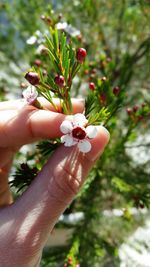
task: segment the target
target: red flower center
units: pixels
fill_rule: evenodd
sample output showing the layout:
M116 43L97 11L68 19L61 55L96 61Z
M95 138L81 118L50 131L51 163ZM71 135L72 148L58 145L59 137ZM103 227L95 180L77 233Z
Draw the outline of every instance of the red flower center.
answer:
M85 138L86 134L86 133L83 129L78 126L77 127L73 129L72 134L73 137L78 139L81 140Z

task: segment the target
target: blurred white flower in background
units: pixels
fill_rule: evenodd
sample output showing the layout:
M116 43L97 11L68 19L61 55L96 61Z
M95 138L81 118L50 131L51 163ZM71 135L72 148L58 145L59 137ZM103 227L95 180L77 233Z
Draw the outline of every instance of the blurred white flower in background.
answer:
M147 220L145 226L143 227L139 227L135 232L126 242L127 243L122 244L120 248L119 249L119 257L121 261L120 267L150 267L150 220Z
M78 29L74 27L70 24L69 24L66 22L58 22L56 26L58 30L63 30L71 36L74 37L79 36L81 33Z

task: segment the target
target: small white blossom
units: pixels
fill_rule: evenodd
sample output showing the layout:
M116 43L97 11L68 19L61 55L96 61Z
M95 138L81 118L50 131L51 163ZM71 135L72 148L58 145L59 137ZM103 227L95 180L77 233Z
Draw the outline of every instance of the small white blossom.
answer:
M42 52L42 50L43 52L46 48L47 47L42 44L41 44L37 47L36 52L37 54L41 54Z
M97 133L97 129L95 126L91 125L86 127L88 121L83 114L78 113L71 117L71 120L67 120L63 121L60 127L61 132L64 134L61 138L61 142L64 143L65 146L70 147L76 145L77 145L80 152L86 153L90 151L91 150L91 146L90 139L92 139L96 137Z
M81 33L78 29L74 27L70 24L69 24L66 22L60 22L56 24L57 29L59 30L63 30L71 36L74 37L79 36Z
M65 30L68 24L66 23L68 22L60 22L56 24L57 29L60 30Z
M31 86L28 87L28 88L24 90L22 94L25 100L28 104L31 104L37 99L38 93L35 87Z
M65 31L66 32L71 36L74 37L79 36L81 33L78 29L69 24L66 28Z
M32 36L28 38L26 42L27 44L32 45L36 43L37 41L37 37L36 36Z

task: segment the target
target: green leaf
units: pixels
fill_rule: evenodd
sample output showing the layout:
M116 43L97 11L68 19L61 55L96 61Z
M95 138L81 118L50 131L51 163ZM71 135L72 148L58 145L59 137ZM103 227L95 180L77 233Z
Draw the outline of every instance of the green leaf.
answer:
M58 88L57 87L54 81L54 80L51 75L48 74L48 76L47 83L52 87L50 88L55 89L51 91L54 91L56 90L56 92Z
M56 52L57 53L59 49L59 44L58 31L55 27L55 29L50 28L50 32L52 37L54 48L54 49Z
M118 177L113 177L112 180L112 185L121 192L130 192L132 190L132 186L128 184L124 181Z
M89 115L88 119L88 123L94 125L98 125L103 122L108 118L110 113L108 112L107 108L102 107L100 111L94 114L94 113Z
M45 36L46 42L50 51L52 52L54 49L54 47L51 40L50 39L46 34Z
M61 48L60 46L61 50L62 55L64 50L65 49L66 43L66 37L64 33L62 33L61 40Z
M59 148L60 142L60 140L58 139L54 140L45 140L41 142L37 145L38 150L42 156L45 156L43 157L47 158L55 151L58 146Z
M66 66L68 60L67 55L67 48L66 45L63 49L62 54L62 65L64 70L65 70L65 66ZM64 73L63 72L63 74L64 74Z
M66 55L66 60L64 70L65 68L65 72L64 75L66 82L67 80L69 71L70 65L69 52L69 50Z
M38 170L36 167L32 167L28 165L30 164L24 163L26 164L21 164L17 169L16 173L12 176L14 177L12 181L10 182L10 186L13 186L17 188L17 193L21 191L28 186L29 186L36 176L37 176Z
M71 43L69 46L69 51L70 65L72 66L74 64L75 60L75 53L73 49Z
M53 53L48 49L47 49L51 62L52 60L53 65L56 70L56 72L60 74L60 70L59 65L55 58Z

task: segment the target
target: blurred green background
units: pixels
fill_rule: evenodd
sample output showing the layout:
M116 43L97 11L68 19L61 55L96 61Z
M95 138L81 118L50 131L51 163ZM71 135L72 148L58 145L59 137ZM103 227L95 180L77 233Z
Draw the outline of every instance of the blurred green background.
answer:
M56 227L60 229L73 229L69 243L59 246L46 247L43 256L41 266L64 266L65 262L69 266L94 267L115 267L122 266L127 267L134 266L139 267L150 266L131 260L127 261L130 255L126 254L123 266L119 254L120 245L140 226L144 224L145 220L149 218L149 208L150 198L149 194L150 182L150 154L149 150L150 144L150 124L149 120L150 116L150 6L149 0L123 0L119 1L111 0L69 0L59 1L7 0L0 3L0 100L12 99L21 97L25 71L34 64L36 59L43 60L42 55L38 52L40 46L43 42L43 33L47 31L47 27L40 18L42 14L49 16L52 7L56 18L61 17L61 23L67 22L73 29L67 34L73 36L75 46L87 48L88 58L73 87L77 96L86 95L89 81L94 81L98 77L107 77L113 87L118 86L125 91L124 101L118 112L113 116L108 125L111 135L111 139L108 149L92 171L85 185L73 203L66 211L65 215L79 212L83 215L82 219L73 223L61 220ZM137 246L135 241L135 251L137 247L142 255L142 248ZM120 212L118 216L113 213L116 208ZM150 251L150 238L146 249ZM67 262L71 256L72 263ZM128 108L133 111L130 115ZM77 31L81 33L76 35Z

